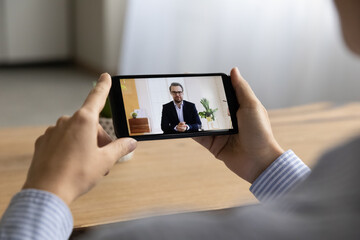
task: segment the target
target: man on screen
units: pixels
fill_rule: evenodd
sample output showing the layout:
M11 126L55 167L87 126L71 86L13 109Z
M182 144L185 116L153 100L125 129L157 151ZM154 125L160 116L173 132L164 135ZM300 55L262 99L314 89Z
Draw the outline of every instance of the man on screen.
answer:
M201 122L197 111L194 103L183 100L183 88L181 84L173 81L169 88L171 94L173 98L173 101L163 105L162 115L161 122L161 128L164 133L175 133L190 132L194 132L198 131L201 126Z

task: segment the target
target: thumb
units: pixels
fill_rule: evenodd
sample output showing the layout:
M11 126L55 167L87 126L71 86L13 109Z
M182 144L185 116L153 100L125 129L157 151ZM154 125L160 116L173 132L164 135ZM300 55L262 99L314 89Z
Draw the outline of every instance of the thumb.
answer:
M103 148L104 152L105 151L112 161L111 165L112 164L114 164L117 160L123 156L124 156L135 150L136 146L137 146L137 142L135 139L131 138L121 138L115 140L104 147Z
M238 69L239 68L233 68L230 75L231 77L231 81L235 91L238 102L241 108L242 107L252 107L257 104L259 103L259 101L248 83L241 75Z

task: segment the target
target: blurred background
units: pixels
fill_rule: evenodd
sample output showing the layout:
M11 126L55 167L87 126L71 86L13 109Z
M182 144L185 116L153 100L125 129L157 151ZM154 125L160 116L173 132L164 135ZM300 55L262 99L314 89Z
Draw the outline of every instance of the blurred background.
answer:
M348 51L343 42L335 6L331 0L171 0L51 0L0 0L0 127L54 124L59 116L66 114L71 115L81 104L100 73L105 72L112 74L133 74L201 72L221 72L228 73L233 66L238 66L243 76L248 80L258 97L268 109L280 108L323 101L329 101L339 104L360 100L360 59Z

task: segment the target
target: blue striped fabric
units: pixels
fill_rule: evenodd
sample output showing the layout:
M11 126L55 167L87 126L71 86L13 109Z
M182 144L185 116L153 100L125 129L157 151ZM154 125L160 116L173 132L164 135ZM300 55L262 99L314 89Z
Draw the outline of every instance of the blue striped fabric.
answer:
M271 200L285 193L294 187L294 186L307 178L311 171L292 150L289 150L284 153L269 166L254 182L250 188L250 190L259 201L266 201Z
M33 240L50 239L54 240L59 239L68 239L72 231L73 225L73 219L69 208L60 198L53 194L45 191L33 189L25 189L15 195L12 200L8 208L4 214L0 222L0 240L10 239Z

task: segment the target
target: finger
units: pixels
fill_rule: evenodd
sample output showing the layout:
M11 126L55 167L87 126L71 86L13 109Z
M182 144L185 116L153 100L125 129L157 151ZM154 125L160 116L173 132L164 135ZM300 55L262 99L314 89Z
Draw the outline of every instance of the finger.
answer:
M38 137L35 142L35 147L36 149L40 147L42 144L44 140L44 135L42 135Z
M99 123L98 125L98 134L97 138L98 142L98 147L102 147L112 142L112 139L111 138L107 133L102 127Z
M228 142L230 135L220 135L215 137L209 149L210 151L215 157L219 159L219 155L222 151L224 147L228 144Z
M238 69L239 68L233 68L231 71L231 81L235 91L237 99L239 103L240 107L250 107L259 102L259 101L250 86L247 82L241 75Z
M53 132L55 128L55 126L49 126L46 130L44 134L44 136L46 136L50 134L52 133L50 132Z
M70 117L68 116L62 116L57 120L56 125L57 126L63 125Z
M100 77L97 83L93 89L91 91L85 101L82 107L83 108L88 110L96 114L99 114L103 108L105 104L111 85L111 78L109 74L105 73L103 73Z
M104 147L103 148L107 155L110 156L111 162L109 163L111 166L120 158L135 150L135 149L137 145L137 141L131 138L121 138L114 141L113 141Z

